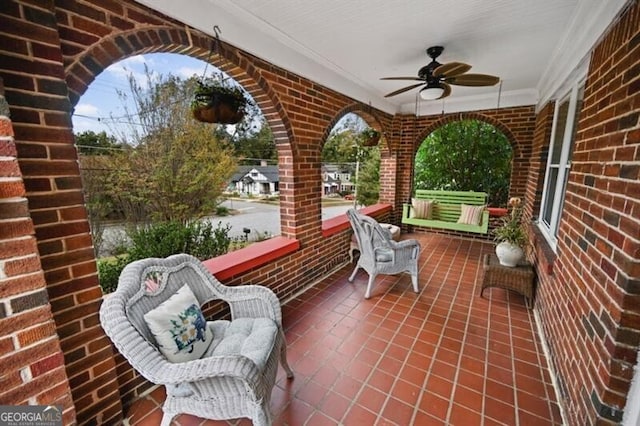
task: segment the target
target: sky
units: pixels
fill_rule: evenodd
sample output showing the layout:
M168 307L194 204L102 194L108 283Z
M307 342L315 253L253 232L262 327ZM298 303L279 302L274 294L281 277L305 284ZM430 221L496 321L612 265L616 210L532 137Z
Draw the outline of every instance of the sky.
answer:
M119 90L129 94L128 76L132 75L142 87L146 87L145 65L155 74L171 74L184 78L190 77L194 75L202 76L205 69L208 77L218 70L211 65L207 66L206 62L183 55L167 53L152 53L154 54L137 55L118 62L105 69L90 85L77 104L72 118L75 134L90 130L96 132L105 131L109 134L114 134L113 127L119 121L129 121L124 117L125 113L123 103L116 92ZM114 117L116 122L112 121L110 117ZM132 110L132 105L128 108Z
M128 123L135 122L135 118L126 117L123 101L118 95L118 90L130 94L128 78L131 74L135 78L141 87L146 87L147 79L145 72L145 64L154 75L166 75L170 73L182 78L187 78L194 75L201 77L205 74L210 77L220 70L203 61L184 55L165 53L153 53L134 56L118 62L110 66L97 76L80 99L76 106L72 117L74 133L78 134L87 131L99 132L104 131L108 134L117 136L122 135L122 128L129 128ZM361 120L352 114L346 114L335 126L341 128L342 123L349 118ZM128 107L130 111L135 111L131 101Z

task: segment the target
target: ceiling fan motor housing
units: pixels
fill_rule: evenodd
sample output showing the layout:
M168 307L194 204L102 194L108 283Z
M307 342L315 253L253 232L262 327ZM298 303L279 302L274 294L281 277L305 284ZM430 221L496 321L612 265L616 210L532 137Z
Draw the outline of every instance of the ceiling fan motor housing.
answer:
M432 61L428 64L420 69L417 75L428 83L434 84L439 82L439 78L433 77L433 72L437 67L441 65L436 59L443 51L445 47L439 46L433 46L426 49L427 55L432 58Z

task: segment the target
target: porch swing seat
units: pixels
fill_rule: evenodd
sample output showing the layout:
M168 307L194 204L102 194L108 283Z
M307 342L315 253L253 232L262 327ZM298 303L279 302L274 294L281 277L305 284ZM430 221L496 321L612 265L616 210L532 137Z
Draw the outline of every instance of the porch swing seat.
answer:
M487 202L487 194L483 192L465 191L421 190L416 190L414 200L423 200L432 202L430 214L425 218L416 216L415 209L412 204L403 204L402 224L411 225L431 228L482 234L488 233L489 217L489 212L487 208L483 210L479 224L458 223L462 209L462 205L477 206L486 206Z

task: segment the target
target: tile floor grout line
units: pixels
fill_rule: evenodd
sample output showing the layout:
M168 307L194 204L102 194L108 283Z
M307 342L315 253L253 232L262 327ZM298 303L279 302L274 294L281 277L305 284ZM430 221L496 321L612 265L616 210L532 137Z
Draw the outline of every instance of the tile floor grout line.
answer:
M515 426L519 426L520 424L518 412L518 404L517 385L516 378L517 380L515 357L515 351L513 341L513 328L511 310L511 293L507 292L507 314L509 326L509 330L508 337L509 335L511 366L512 370L513 390L512 388L514 399L514 408Z
M398 376L396 376L390 388L389 392L384 393L386 394L385 399L376 418L377 421L383 420L381 417L388 402L391 397L390 393L394 387L396 383L400 380ZM424 285L421 291L417 295L416 300L415 298L411 306L415 306L419 301L420 297L426 289L426 285ZM435 304L432 303L429 310L423 319L421 325L423 327L427 320L428 314L431 310ZM415 347L416 341L419 339L416 337L413 342L412 347L406 352L411 352L412 348ZM406 359L402 365L400 370L401 372L403 367L407 364ZM395 332L394 337L399 334L399 330ZM382 356L376 365L376 366L382 361ZM418 396L418 401L422 393L421 391ZM428 375L428 373L425 377L425 382ZM389 349L385 348L385 353ZM405 289L405 292L410 291L407 289ZM433 271L430 276L433 277ZM416 409L414 408L414 414ZM432 367L430 365L429 369ZM412 418L414 416L412 413ZM426 259L425 261L424 263L426 263ZM404 321L406 321L406 317L405 319ZM384 356L384 352L382 355ZM433 358L432 361L433 364Z
M439 337L438 341L435 346L436 348L431 358L431 361L423 382L423 385L418 396L418 401L421 401L423 396L427 393L425 390L429 379L431 376L431 371L437 358L436 353L443 339L445 322ZM441 293L445 282L450 273L452 266L451 262L437 292L438 297ZM414 421L419 409L418 407L414 407L414 411L412 415L412 424ZM436 304L437 297L436 297L431 305L429 313ZM451 401L455 386L455 382L448 400ZM448 421L451 404L449 406L445 421ZM428 314L424 318L422 325L424 327L425 323L427 322ZM438 264L442 261L443 251L440 260ZM450 304L450 306L453 302L453 297ZM456 294L458 290L456 287ZM448 245L450 245L449 241Z

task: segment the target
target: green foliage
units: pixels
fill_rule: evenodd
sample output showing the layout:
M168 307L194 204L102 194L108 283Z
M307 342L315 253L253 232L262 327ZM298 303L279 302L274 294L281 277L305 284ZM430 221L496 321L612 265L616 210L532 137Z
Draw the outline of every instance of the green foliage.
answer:
M358 148L360 139L359 134L351 130L347 130L340 132L332 133L325 143L322 152L322 162L329 163L355 163L357 160Z
M116 290L120 274L126 265L130 262L129 257L125 255L126 256L120 256L113 258L106 258L98 259L97 263L100 285L102 288L104 294L110 293Z
M528 240L525 230L522 224L522 218L523 206L520 198L513 197L508 201L511 208L510 214L502 218L502 225L499 227L493 230L494 240L499 243L502 242L507 242L513 245L523 248L526 244Z
M217 137L216 126L198 122L191 117L189 102L197 85L196 78L184 80L173 75L157 76L147 70L147 85L142 87L131 77L129 81L131 95L119 92L126 114L137 117L138 124L124 130L120 128L121 140L128 141L120 149L98 161L94 156L81 156L81 167L85 181L96 181L88 189L88 199L96 199L130 223L144 223L150 220L161 221L186 221L209 214L214 210L223 191L236 166L232 147L228 141ZM127 111L127 101L130 96L136 111Z
M357 184L357 191L356 196L358 204L366 206L377 203L379 198L379 187L380 151L376 148L369 148L361 164Z
M223 226L220 221L215 228L210 221L196 221L185 223L175 221L154 224L131 230L128 234L132 243L123 255L112 258L98 259L98 269L100 284L105 294L115 290L122 269L129 263L139 259L154 257L165 257L179 253L191 254L201 260L212 258L227 253L233 240L229 235L230 225Z
M476 120L464 120L446 124L429 135L418 149L414 176L414 189L430 189L483 191L489 193L489 205L505 205L508 195L512 151L508 139L492 125Z
M85 131L80 133L75 134L75 142L80 154L91 155L110 155L114 150L122 149L122 144L118 143L116 137L108 134L104 131L97 133L90 131Z
M215 213L216 216L228 216L230 213L229 209L225 206L220 205L216 206Z
M271 129L266 122L263 117L256 117L243 120L243 123L247 121L257 123L253 129L246 126L238 126L235 136L232 143L235 155L239 160L246 159L256 159L277 160L277 151Z
M234 108L242 109L250 102L245 96L245 92L240 86L233 84L231 80L221 75L198 80L194 93L193 101L191 103L191 107L196 107L200 106L205 107L209 106L211 102L212 94L216 93L229 96L234 101L233 104Z

